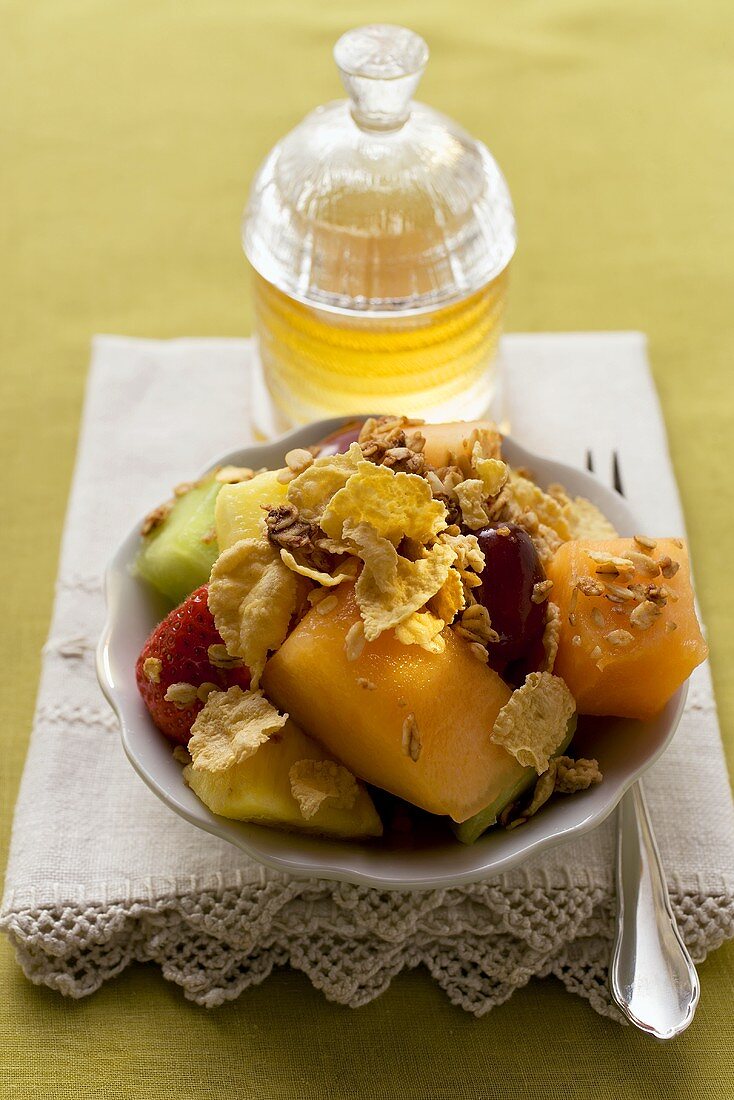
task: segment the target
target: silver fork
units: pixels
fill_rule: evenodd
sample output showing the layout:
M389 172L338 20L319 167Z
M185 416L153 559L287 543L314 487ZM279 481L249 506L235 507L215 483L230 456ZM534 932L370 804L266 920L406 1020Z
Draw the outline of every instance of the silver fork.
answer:
M640 1029L660 1039L670 1039L684 1031L692 1021L700 994L698 974L681 937L672 911L663 868L641 782L637 781L624 796L617 811L617 852L616 861L617 913L615 937L609 977L612 996L626 1017ZM624 497L618 453L614 451L612 466L612 485ZM594 474L592 451L586 451L587 470Z

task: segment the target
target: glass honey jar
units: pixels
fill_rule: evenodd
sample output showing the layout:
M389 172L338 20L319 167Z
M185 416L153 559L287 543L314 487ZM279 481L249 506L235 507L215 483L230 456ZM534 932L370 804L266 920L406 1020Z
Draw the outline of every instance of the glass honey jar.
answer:
M253 270L256 331L263 380L285 426L327 416L362 412L403 413L431 420L474 418L486 411L493 393L495 360L507 295L508 267L516 246L514 213L507 185L491 153L449 118L411 99L429 57L424 39L404 28L379 24L348 31L336 44L334 56L349 97L317 108L274 147L254 178L243 225L243 245Z

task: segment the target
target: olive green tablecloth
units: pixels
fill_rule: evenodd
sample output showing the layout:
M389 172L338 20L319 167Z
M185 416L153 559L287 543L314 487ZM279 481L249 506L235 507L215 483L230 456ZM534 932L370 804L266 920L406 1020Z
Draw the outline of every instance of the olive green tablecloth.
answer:
M387 18L413 25L427 37L434 55L420 93L488 141L505 170L516 201L521 234L508 327L521 330L642 329L647 332L685 506L729 762L734 758L734 596L727 569L734 526L730 485L734 458L731 365L734 349L732 311L734 82L730 73L734 11L729 3L549 0L325 4L280 0L261 5L223 0L35 0L0 4L0 195L3 209L0 284L4 614L0 656L2 841L4 858L47 626L91 333L102 330L154 336L245 333L249 327L247 278L237 236L246 182L271 142L311 105L339 94L328 51L337 34L353 23ZM0 1086L7 1097L514 1097L729 1097L734 1091L733 946L723 947L702 967L703 999L692 1029L673 1045L660 1046L597 1015L551 983L535 983L482 1020L466 1018L420 972L401 976L381 999L355 1012L329 1004L299 974L278 974L234 1003L211 1013L190 1004L155 972L135 967L92 998L76 1004L24 981L4 940L0 945Z

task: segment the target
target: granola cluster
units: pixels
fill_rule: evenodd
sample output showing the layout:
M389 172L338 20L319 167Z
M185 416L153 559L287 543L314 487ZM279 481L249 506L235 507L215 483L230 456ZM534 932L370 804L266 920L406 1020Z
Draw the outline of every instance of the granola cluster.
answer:
M337 563L337 556L329 550L330 543L323 531L317 524L305 522L300 518L297 507L291 503L285 503L269 510L265 517L268 536L272 544L278 548L287 550L303 562L318 571L331 572Z
M601 783L603 777L596 760L581 758L575 760L567 756L557 756L550 761L548 769L537 780L528 799L518 800L507 805L499 817L499 824L510 830L523 824L538 812L554 794L571 794Z
M411 473L423 475L425 467L423 452L425 445L425 438L419 430L421 422L402 417L386 418L369 418L362 427L359 438L359 442L364 458L378 465L383 465L397 472Z

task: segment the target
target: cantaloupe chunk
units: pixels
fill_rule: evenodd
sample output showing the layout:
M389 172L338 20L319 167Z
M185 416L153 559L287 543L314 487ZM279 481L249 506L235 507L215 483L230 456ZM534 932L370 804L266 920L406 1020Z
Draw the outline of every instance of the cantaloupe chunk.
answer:
M327 798L311 817L305 818L292 791L289 770L300 761L332 759L321 747L303 733L291 720L283 728L257 749L253 755L221 772L198 770L189 765L184 770L185 781L212 812L224 817L334 837L355 838L375 837L382 835L382 825L371 798L363 784L358 784L356 797L349 808L335 805Z
M416 645L404 646L389 631L365 646L357 660L347 660L344 636L360 620L351 585L342 584L336 592L336 607L322 615L317 604L300 622L266 666L262 681L266 695L359 777L433 813L449 816L459 823L486 807L521 778L524 770L508 752L488 739L498 713L510 698L510 690L495 672L474 657L467 643L450 631L446 631L446 650L434 655Z
M259 537L265 508L279 506L285 499L288 485L278 481L278 471L264 471L248 481L222 486L217 498L215 510L215 521L217 540L220 552L226 549L242 539Z
M474 442L478 439L483 443L485 451L488 455L499 448L501 437L495 424L489 421L461 421L436 424L424 424L418 429L425 439L424 457L428 465L439 468L452 463L459 465L467 477L470 473L470 458Z
M687 550L679 540L657 539L655 546L644 553L652 561L668 558L680 567L674 576L652 575L644 567L643 548L630 538L602 541L570 541L563 544L545 570L554 584L549 597L561 608L561 630L554 672L565 680L576 700L580 714L609 715L645 719L657 713L696 667L706 658L708 649L696 617ZM586 595L576 587L582 579L603 584L608 581L622 589L636 585L663 585L670 595L658 616L648 626L638 625L629 616L637 601L612 602L606 595ZM634 574L613 575L597 572L600 565L587 555L586 549L624 559L629 553L637 564ZM614 589L605 584L605 590L614 597Z

